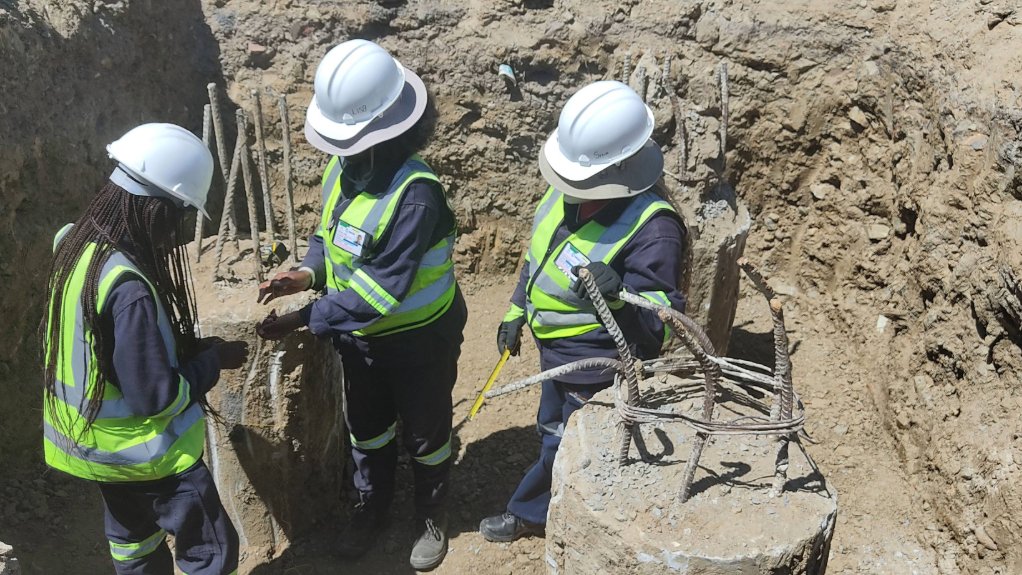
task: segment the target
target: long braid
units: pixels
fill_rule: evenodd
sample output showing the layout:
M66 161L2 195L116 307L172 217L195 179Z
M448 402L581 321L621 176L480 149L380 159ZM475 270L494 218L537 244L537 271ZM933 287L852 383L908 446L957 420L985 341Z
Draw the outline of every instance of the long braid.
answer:
M57 401L56 380L65 380L62 362L58 364L58 354L65 322L75 320L63 314L64 293L74 268L90 246L95 250L85 272L85 282L82 294L83 326L92 336L84 353L92 355L96 377L77 410L85 422L80 434L84 434L98 416L107 383L116 381L112 363L113 345L106 340L112 333L111 324L105 325L98 306L100 280L103 267L116 249L134 262L152 284L173 328L178 351L178 359L183 360L197 352L198 344L194 329L196 312L187 260L178 240L182 213L169 199L132 195L113 183L107 183L88 206L85 212L57 246L48 280L49 307L40 327L44 357L44 383L47 401ZM72 428L72 421L54 422L68 436ZM154 234L166 236L153 238Z

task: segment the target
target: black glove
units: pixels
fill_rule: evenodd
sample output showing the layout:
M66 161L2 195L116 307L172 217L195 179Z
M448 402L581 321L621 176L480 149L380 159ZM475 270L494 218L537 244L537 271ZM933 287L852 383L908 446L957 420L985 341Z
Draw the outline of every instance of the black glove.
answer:
M502 355L506 348L510 350L512 356L518 356L520 351L520 337L522 329L526 319L524 315L520 317L509 321L502 322L499 327L497 333L497 341L498 353Z
M572 271L577 277L579 270L583 267L590 272L593 277L600 292L607 301L616 301L623 285L620 275L608 265L602 262L593 262L583 266L576 266ZM572 289L577 296L582 299L589 299L589 294L580 278L572 284Z

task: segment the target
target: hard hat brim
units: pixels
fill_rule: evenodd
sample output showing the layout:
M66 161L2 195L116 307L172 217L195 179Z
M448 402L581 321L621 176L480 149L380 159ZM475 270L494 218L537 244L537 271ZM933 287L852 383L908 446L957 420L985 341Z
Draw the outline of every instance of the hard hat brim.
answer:
M363 126L346 138L331 137L316 128L322 124L313 113L314 99L310 106L305 125L305 136L311 145L326 153L343 157L357 154L377 144L394 138L408 131L422 116L425 111L427 102L427 91L421 79L411 70L405 69L405 85L397 100L381 115Z
M634 196L653 187L662 175L664 164L663 155L658 145L650 138L638 151L617 165L612 165L583 180L570 180L561 175L549 162L546 154L541 151L539 158L540 171L548 183L563 194L587 200L610 199Z

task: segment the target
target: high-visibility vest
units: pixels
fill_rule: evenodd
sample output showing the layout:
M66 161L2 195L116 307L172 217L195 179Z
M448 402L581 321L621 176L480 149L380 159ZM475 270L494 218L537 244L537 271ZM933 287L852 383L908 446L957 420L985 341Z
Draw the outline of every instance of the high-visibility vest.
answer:
M447 235L424 254L408 292L400 301L382 287L365 267L376 253L374 242L385 236L392 223L404 192L409 184L416 180L440 181L428 165L416 154L402 165L393 178L386 192L378 195L361 192L342 207L341 176L343 165L335 156L328 165L322 181L324 208L318 233L323 239L326 263L326 287L329 294L351 288L381 314L381 318L354 334L361 336L379 336L392 334L429 324L449 309L453 301L456 287L452 258L456 234L454 225Z
M44 392L44 456L49 466L81 478L106 482L143 481L159 479L185 471L202 457L205 439L204 415L199 403L192 403L190 383L179 374L177 399L161 413L154 415L139 415L131 409L117 386L107 381L97 417L88 429L82 412L94 393L99 376L91 330L84 324L82 303L87 270L98 246L91 244L83 252L65 285L62 301L54 302L51 294L49 307L59 306L62 319L60 341L48 341L46 346L57 345L55 394ZM126 274L141 278L152 292L158 315L158 325L172 368L178 365L176 342L171 324L153 286L141 271L124 254L114 251L103 266L99 278L97 310L101 314L112 287ZM55 245L68 226L59 233Z
M553 244L554 235L564 219L564 206L562 193L550 187L538 206L534 217L531 244L526 258L530 277L526 289L526 314L530 326L536 338L549 339L578 336L599 328L601 324L591 301L579 298L570 287L576 278L570 273L573 266L599 261L609 264L647 220L660 210L676 213L672 206L651 190L635 196L614 222L606 227L592 219L557 245ZM664 291L639 292L643 298L662 305L672 305ZM521 314L520 308L514 309L508 315Z

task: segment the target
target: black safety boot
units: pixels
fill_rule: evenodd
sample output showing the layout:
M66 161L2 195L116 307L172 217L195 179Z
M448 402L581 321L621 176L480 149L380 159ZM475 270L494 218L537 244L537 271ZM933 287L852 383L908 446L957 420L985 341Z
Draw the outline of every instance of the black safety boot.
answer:
M340 540L336 550L337 554L346 558L356 558L364 554L372 547L388 524L387 509L368 502L359 502L355 507L349 522L340 535Z
M410 555L410 566L417 571L426 571L431 570L440 565L448 552L447 523L447 516L445 512L438 512L420 517L416 522L425 529L415 542Z
M510 542L527 535L544 535L545 525L530 523L508 512L499 515L488 517L481 521L479 530L485 539L492 542Z

